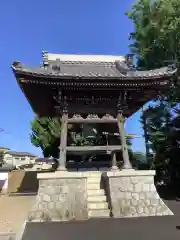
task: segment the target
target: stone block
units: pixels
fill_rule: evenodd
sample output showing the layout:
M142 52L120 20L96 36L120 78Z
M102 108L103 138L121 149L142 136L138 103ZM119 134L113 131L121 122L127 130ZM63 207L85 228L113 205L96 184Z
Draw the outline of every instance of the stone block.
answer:
M136 199L139 200L140 198L139 193L135 192L131 192L133 193L130 193L132 199Z
M35 205L29 215L29 221L57 221L80 220L84 220L88 218L87 193L87 178L83 176L79 173L72 173L68 172L62 174L58 173L45 174L44 179L42 174L40 175L39 186L39 190L37 196Z
M160 198L158 194L154 185L154 179L155 171L145 171L125 170L120 171L112 172L107 172L105 179L109 202L111 203L111 210L113 217L117 218L120 217L130 217L151 216L174 215L171 211Z

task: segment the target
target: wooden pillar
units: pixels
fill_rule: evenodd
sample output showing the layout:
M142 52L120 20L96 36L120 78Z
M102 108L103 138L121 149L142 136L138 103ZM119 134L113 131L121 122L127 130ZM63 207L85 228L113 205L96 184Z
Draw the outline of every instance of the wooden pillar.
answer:
M112 165L111 169L112 171L116 170L120 170L119 169L117 165L116 152L113 151L112 154Z
M59 161L59 165L58 170L65 171L66 169L66 153L67 139L68 123L68 114L69 113L65 112L62 114L61 121L61 127L60 144L60 148Z
M132 169L132 167L131 163L129 159L129 155L126 141L126 137L124 129L124 118L122 114L123 113L118 113L117 117L118 121L118 125L120 136L122 151L123 159L124 163L123 165L123 169Z

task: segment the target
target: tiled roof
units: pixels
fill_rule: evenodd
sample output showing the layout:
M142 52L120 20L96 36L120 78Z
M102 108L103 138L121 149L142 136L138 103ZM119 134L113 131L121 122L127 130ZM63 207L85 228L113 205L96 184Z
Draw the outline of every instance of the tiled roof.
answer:
M7 154L19 156L24 156L37 157L37 156L31 153L25 152L19 152L13 151L9 151L5 153L7 153Z
M7 147L1 147L0 145L0 150L9 150L9 148Z
M13 63L12 67L16 74L23 74L35 76L42 76L52 78L76 78L81 79L85 78L92 79L113 79L111 78L120 79L126 79L130 80L137 79L143 79L160 78L164 76L170 76L174 74L178 69L171 67L165 67L158 69L147 71L136 71L128 68L125 62L117 61L109 61L111 62L103 61L105 62L97 61L62 61L58 59L54 61L45 61L42 67L36 68L27 67L23 65L18 62Z

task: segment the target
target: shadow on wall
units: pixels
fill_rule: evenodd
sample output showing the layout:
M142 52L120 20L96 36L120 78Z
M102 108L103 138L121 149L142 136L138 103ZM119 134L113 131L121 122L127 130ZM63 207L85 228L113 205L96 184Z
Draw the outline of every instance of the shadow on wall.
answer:
M6 180L0 180L0 193L2 193L4 189L5 181Z
M8 180L8 192L9 194L26 193L37 193L39 185L38 178L37 180L37 175L38 173L42 173L44 171L31 171L17 170L9 173Z

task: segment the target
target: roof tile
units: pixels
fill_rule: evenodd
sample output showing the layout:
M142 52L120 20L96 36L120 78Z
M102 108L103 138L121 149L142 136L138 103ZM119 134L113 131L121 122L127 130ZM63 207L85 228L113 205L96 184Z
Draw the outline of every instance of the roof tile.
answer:
M177 71L175 68L165 67L148 71L138 71L130 69L127 66L124 62L117 61L113 62L98 62L92 61L94 62L72 61L63 61L58 60L54 61L49 61L46 67L32 68L26 67L22 65L18 62L15 62L12 66L15 72L22 72L34 75L50 76L61 77L65 76L68 77L91 78L104 78L135 79L139 78L141 79L154 78L164 76L171 75Z

